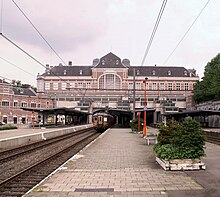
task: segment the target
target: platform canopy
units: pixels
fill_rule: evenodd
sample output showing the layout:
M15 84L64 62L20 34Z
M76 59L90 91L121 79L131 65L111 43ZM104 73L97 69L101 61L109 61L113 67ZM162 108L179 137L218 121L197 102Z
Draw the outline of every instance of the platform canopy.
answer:
M87 112L85 112L73 109L74 108L64 108L66 107L58 108L28 108L22 107L21 109L28 111L35 112L43 114L50 114L59 115L57 114L62 115L78 115L76 116L85 115L89 115L89 113Z
M220 111L214 110L190 110L192 111L177 112L173 113L169 113L163 114L169 118L174 117L175 119L178 118L184 118L189 116L192 117L196 117L203 116L203 117L207 116L216 115L220 115Z

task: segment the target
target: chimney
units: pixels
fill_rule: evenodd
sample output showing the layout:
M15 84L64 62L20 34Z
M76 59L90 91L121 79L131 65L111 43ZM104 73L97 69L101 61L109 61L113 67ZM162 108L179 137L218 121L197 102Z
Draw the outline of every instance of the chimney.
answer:
M46 73L49 69L49 64L46 64L46 69L45 71Z
M69 61L68 64L70 66L72 66L72 61Z

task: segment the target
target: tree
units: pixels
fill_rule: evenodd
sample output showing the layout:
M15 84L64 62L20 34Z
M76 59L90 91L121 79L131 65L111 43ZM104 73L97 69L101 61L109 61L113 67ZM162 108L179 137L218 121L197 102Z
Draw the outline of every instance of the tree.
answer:
M194 93L194 99L196 103L200 103L205 101L214 100L219 100L220 98L220 55L219 53L217 56L213 58L210 62L208 62L205 68L204 76L202 79L202 81L198 81L195 86L193 93Z

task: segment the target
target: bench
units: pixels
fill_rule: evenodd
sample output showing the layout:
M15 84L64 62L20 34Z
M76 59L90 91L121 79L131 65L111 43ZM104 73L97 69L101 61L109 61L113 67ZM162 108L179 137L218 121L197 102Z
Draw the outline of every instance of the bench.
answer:
M157 144L157 135L148 135L145 137L147 145L150 145L150 143L153 144Z

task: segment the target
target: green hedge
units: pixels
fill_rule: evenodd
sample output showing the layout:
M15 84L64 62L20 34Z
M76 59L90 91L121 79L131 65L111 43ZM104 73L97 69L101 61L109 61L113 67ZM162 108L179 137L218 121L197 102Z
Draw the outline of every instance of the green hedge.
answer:
M205 141L205 137L202 130L200 126L200 123L194 120L190 119L185 119L185 120L181 122L173 121L168 122L167 125L161 125L160 129L159 130L158 142L159 143L154 146L154 150L157 156L158 157L162 159L194 159L199 158L205 155L204 149Z
M4 126L0 126L0 130L4 130L17 129L17 127L12 125L2 125Z

